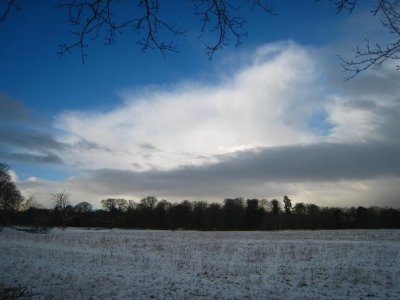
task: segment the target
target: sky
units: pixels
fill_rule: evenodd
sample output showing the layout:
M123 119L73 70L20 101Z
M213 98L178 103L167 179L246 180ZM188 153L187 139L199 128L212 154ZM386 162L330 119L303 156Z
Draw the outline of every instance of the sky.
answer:
M314 203L321 206L390 206L400 208L400 145L399 141L400 115L400 71L396 71L396 62L389 61L379 70L368 70L348 81L337 56L350 57L352 48L364 45L365 41L389 42L391 37L371 13L374 1L361 1L351 14L344 12L337 14L333 1L272 1L278 14L274 16L244 8L239 11L247 20L245 27L247 34L238 48L232 44L215 53L210 61L203 44L216 38L211 32L199 38L200 24L192 9L192 2L170 1L160 8L160 13L167 21L179 23L186 31L185 35L172 37L177 44L179 53L167 53L165 57L157 50L143 51L137 43L140 36L129 28L110 45L105 45L101 39L89 42L84 63L77 48L61 58L57 53L59 45L73 41L65 10L54 8L54 0L35 2L21 0L22 12L12 12L5 22L0 23L0 160L10 164L13 179L26 197L32 196L45 207L52 207L51 194L64 190L70 192L72 205L86 200L98 208L102 199L115 196L137 201L148 195L172 201L201 200L219 202L232 197L280 199L286 194L295 202ZM130 11L119 6L116 11L122 16ZM172 38L161 31L160 37Z

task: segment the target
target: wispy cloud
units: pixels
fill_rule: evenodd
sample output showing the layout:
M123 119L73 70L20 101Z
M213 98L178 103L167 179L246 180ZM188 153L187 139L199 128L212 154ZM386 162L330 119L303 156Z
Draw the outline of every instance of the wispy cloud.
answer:
M33 111L15 99L3 93L0 93L0 159L8 161L13 161L26 162L40 164L62 164L62 160L56 152L60 152L66 145L56 140L54 136L45 128L44 123L37 118Z
M31 119L31 110L21 103L15 99L4 93L0 91L0 124L4 123L8 121L15 122L26 121Z
M26 149L30 149L43 150L47 151L50 150L61 150L67 145L57 141L52 135L46 132L37 131L35 129L28 131L25 129L21 130L21 129L10 128L4 129L0 129L0 140L3 145L8 145L12 147L18 147Z
M0 159L10 161L26 162L36 164L47 164L70 165L63 161L62 157L69 151L90 151L94 150L107 152L111 151L109 148L89 142L82 138L79 138L74 141L62 141L63 139L58 137L54 129L38 117L33 110L28 108L17 100L3 93L0 93Z
M48 164L60 164L63 162L61 158L56 155L51 153L43 154L30 154L26 153L6 152L0 152L0 158L6 160L25 162L43 164L43 163Z

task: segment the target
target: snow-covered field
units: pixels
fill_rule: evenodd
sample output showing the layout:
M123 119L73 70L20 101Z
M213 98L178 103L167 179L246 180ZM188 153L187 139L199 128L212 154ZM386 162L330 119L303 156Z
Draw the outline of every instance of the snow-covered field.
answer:
M400 230L295 231L269 232L211 232L127 230L96 230L68 228L64 231L55 228L49 234L33 234L6 228L0 234L0 286L27 286L34 298L45 299L236 299L358 299L366 298L400 299Z

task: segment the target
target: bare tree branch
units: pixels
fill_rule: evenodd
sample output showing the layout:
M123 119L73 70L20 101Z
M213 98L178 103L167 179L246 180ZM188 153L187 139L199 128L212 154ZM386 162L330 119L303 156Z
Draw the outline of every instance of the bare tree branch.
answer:
M8 0L4 9L4 10L2 14L0 10L0 22L5 22L11 10L13 9L17 11L22 11L22 9L19 5L17 0Z
M383 63L388 60L396 60L400 59L400 0L379 0L377 3L375 8L372 12L374 16L379 16L382 24L394 37L394 41L385 45L378 43L371 45L370 41L367 39L364 47L359 47L359 46L352 50L354 54L353 58L344 58L339 56L340 61L343 68L347 74L346 79L348 80L355 77L361 72L371 68L372 69L376 70L380 69ZM350 13L351 12L357 0L344 0L339 2L351 3ZM338 10L341 9L342 6L338 6ZM399 69L400 65L396 67Z
M177 47L174 41L169 41L167 42L159 39L159 33L161 30L165 30L175 35L183 35L186 31L178 27L176 23L172 24L166 22L159 18L159 7L158 0L138 0L138 6L143 9L144 9L145 13L144 15L133 20L135 25L135 28L137 32L145 31L144 37L137 43L142 46L142 50L145 51L150 48L160 50L164 57L167 50L168 51L177 52Z
M184 35L186 31L175 23L164 20L160 17L158 0L137 0L138 11L132 13L133 17L122 21L117 21L115 15L116 9L114 5L119 0L60 0L56 7L67 11L68 20L72 28L71 32L77 37L74 42L61 44L58 51L58 55L65 55L75 48L80 50L82 63L84 63L89 40L94 40L104 35L106 44L113 44L117 34L121 34L126 27L133 25L134 30L143 36L138 42L144 52L149 49L158 49L165 56L166 52L178 52L176 43L172 40L159 38L166 33L174 35ZM223 0L193 0L196 14L202 22L200 37L206 32L216 34L216 42L206 45L206 51L211 60L216 51L230 44L230 39L234 38L236 47L241 44L241 38L247 34L244 27L246 20L237 13L240 7L233 7L233 1ZM251 9L260 9L271 15L275 15L275 8L266 0L240 0L236 3L250 6ZM5 20L11 8L20 9L15 0L8 0L6 9L0 20Z
M138 42L144 52L149 49L155 49L160 51L165 58L166 52L177 52L177 46L173 38L169 39L169 35L176 36L183 35L187 32L175 23L164 19L160 11L159 0L136 0L136 10L131 12L131 16L118 21L119 8L117 4L128 4L119 0L59 0L60 2L56 7L66 10L73 34L76 38L73 42L61 44L58 53L63 56L75 48L80 49L81 61L85 62L86 50L90 40L95 40L100 37L104 37L105 44L112 44L116 38L117 34L121 34L129 26L141 36ZM268 0L190 0L194 5L194 14L200 19L200 37L209 34L215 39L206 42L205 46L207 54L211 60L217 51L232 43L237 46L241 45L243 37L248 33L245 29L246 21L243 15L243 9L250 8L250 10L259 9L270 15L276 15L275 9ZM350 58L339 57L343 68L348 75L346 79L352 78L361 72L370 69L379 69L386 60L400 60L400 0L376 0L375 5L370 13L380 19L382 25L393 37L393 41L387 44L371 43L367 39L364 46L359 46L352 50L354 55ZM0 6L0 21L5 21L12 10L21 10L17 0L0 0L0 4L5 4L3 10ZM334 2L338 14L347 11L351 14L359 1L355 0L329 0Z
M77 40L73 43L61 45L59 54L64 55L72 49L76 47L80 49L83 63L86 56L85 49L87 46L87 39L96 40L101 34L105 32L105 44L113 44L117 33L122 34L122 30L132 24L134 29L140 33L144 31L143 38L138 42L144 51L149 48L160 50L165 57L165 51L171 51L176 52L176 44L172 41L167 42L159 39L159 31L165 30L176 35L184 34L184 30L177 28L177 24L171 24L159 18L159 9L158 0L137 0L139 11L143 12L142 16L136 17L121 21L117 21L113 13L115 10L114 3L119 2L115 0L94 0L90 2L83 0L72 0L58 4L58 8L66 9L68 12L69 21L72 27L76 28L72 33L77 36Z
M68 13L69 21L72 27L77 29L71 32L78 37L74 43L60 45L59 54L64 55L72 49L76 47L80 49L82 62L84 62L86 55L84 50L87 46L86 41L88 39L94 40L98 38L102 30L105 31L105 44L112 44L115 38L116 33L121 33L121 29L129 24L129 22L116 23L113 16L111 6L112 0L95 0L91 1L77 0L59 3L56 8L67 9Z
M267 13L271 15L277 15L276 9L273 5L268 3L268 1L264 2L263 0L254 0L250 1L253 9L256 9L257 7L262 9L263 10Z
M349 11L349 13L352 13L354 9L357 2L357 0L339 0L335 2L335 4L337 9L337 13L340 13L345 10Z
M165 40L159 37L161 34L166 32L175 35L184 35L186 31L184 30L175 23L168 22L160 17L158 0L137 0L138 12L143 12L141 16L132 18L118 23L111 12L116 8L112 7L116 0L72 0L59 3L57 7L67 10L70 24L75 29L71 32L78 37L75 42L67 44L62 44L58 53L64 55L74 48L79 48L81 53L81 58L83 63L86 56L85 50L88 39L94 40L104 31L106 31L105 42L110 45L114 40L117 33L122 33L122 30L129 25L133 25L135 31L144 36L137 43L142 46L143 52L149 49L158 49L165 56L166 52L178 52L176 43L172 40ZM215 43L206 45L207 53L211 59L215 52L230 43L229 36L234 36L236 46L241 45L241 38L247 33L244 29L245 19L234 14L238 10L228 0L193 0L195 5L195 14L199 16L202 22L201 33L208 32L217 34L217 39ZM258 8L274 16L275 8L262 0L243 0L243 3L250 5L252 9Z
M206 44L206 51L210 59L212 58L216 51L230 44L229 36L233 36L235 42L235 46L239 46L241 44L241 40L247 33L244 28L246 21L244 18L235 14L239 9L239 7L234 7L229 1L221 0L194 0L195 6L195 14L200 18L202 25L200 31L200 37L206 32L211 33L216 33L217 37L215 42L211 44ZM258 7L271 15L275 15L275 11L274 7L260 0L246 1L246 3L250 3L252 8Z

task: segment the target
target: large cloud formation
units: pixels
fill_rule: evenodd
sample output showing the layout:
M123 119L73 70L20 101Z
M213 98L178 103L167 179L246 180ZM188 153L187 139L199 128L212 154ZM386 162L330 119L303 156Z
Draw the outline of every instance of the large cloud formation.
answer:
M286 145L311 142L315 139L314 133L309 127L308 120L320 112L320 92L318 87L311 88L317 79L316 67L306 50L292 43L283 43L260 48L252 61L234 73L231 78L221 78L220 82L211 86L192 83L186 83L170 87L154 87L123 94L124 104L109 112L66 112L59 116L56 127L66 133L66 140L73 141L81 138L112 149L116 156L103 151L80 153L81 163L89 167L102 167L132 170L171 169L184 165L193 164L200 165L206 161L213 160L215 155L246 149L268 146Z
M54 126L57 130L52 137L38 134L30 138L44 141L47 146L36 151L49 159L63 158L64 164L76 168L77 176L61 182L49 182L36 179L18 183L25 191L45 197L45 187L69 189L78 201L117 195L136 198L150 194L175 200L182 198L220 200L227 196L277 197L284 194L294 195L295 199L329 205L399 205L399 154L400 86L396 84L400 78L399 72L383 69L378 72L368 72L345 84L329 78L329 73L318 60L321 56L317 49L311 49L289 42L261 46L248 60L239 62L234 72L225 75L212 85L187 82L173 86L150 87L120 94L124 102L110 111L67 111L57 116ZM8 143L23 147L22 143L36 144L29 140L7 136L7 132L1 131Z

